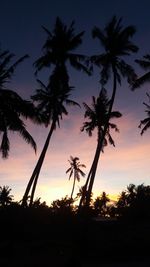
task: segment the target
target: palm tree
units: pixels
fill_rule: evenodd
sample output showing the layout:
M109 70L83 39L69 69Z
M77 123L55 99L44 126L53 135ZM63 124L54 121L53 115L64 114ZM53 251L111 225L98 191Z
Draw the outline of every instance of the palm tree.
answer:
M140 77L139 77L133 82L132 87L133 90L140 87L141 86L148 82L150 82L150 55L148 54L144 56L143 57L141 60L135 60L146 72L145 74Z
M89 74L90 72L87 67L87 65L82 64L88 59L85 56L71 52L76 49L82 42L82 37L84 32L75 35L74 30L74 21L68 28L63 24L59 18L57 18L56 23L54 29L52 33L44 27L43 28L48 35L48 37L43 47L43 54L35 63L36 73L45 67L54 67L53 71L49 79L48 85L46 86L40 81L38 80L42 88L36 91L36 94L31 98L38 103L37 107L42 114L43 121L47 127L50 123L50 130L47 137L45 144L38 161L27 186L23 199L23 205L26 205L29 193L32 187L31 197L30 201L30 205L32 205L35 190L40 171L48 148L51 137L58 123L59 127L59 122L63 114L67 115L68 113L63 103L77 105L77 103L71 100L69 100L69 96L72 89L69 85L69 78L66 65L68 61L72 66L78 70L82 70Z
M150 82L150 55L148 54L144 56L143 57L141 60L135 60L146 72L145 74L140 77L139 77L133 82L132 87L133 90L138 88L145 84ZM148 116L145 119L141 120L139 127L140 129L143 125L143 128L141 132L141 136L150 126L150 105L144 102L143 104L147 107L145 108L147 108L145 112L146 112ZM150 103L150 97L148 93L146 94L147 96Z
M72 67L78 70L81 70L89 74L91 73L88 67L87 67L89 63L88 57L85 56L81 54L73 53L73 51L77 49L82 43L82 39L84 34L84 30L76 35L75 32L74 25L74 21L72 21L71 25L68 27L62 23L61 18L57 17L53 32L50 32L47 28L43 27L42 27L48 36L46 41L43 47L43 55L35 62L36 72L36 73L42 69L46 67L57 66L61 66L65 65L68 61Z
M103 151L105 146L109 143L114 146L115 146L114 140L113 139L110 133L110 129L114 129L117 133L119 131L116 125L116 124L110 122L111 119L115 118L119 118L122 116L120 112L116 111L111 111L110 115L109 113L110 105L110 101L108 100L106 90L102 89L97 100L94 96L92 99L92 107L90 107L85 103L84 102L85 112L85 118L89 118L89 121L84 122L83 126L80 131L85 131L89 134L87 135L92 136L93 131L97 128L97 145L95 154L93 162L87 178L85 186L84 186L86 194L83 194L80 201L79 207L79 211L80 209L85 197L86 197L86 201L88 207L89 203L89 202L93 184L96 173L98 163L101 151ZM104 134L106 123L109 123L108 124L107 130L106 132L104 136ZM105 137L102 144L102 140L103 136ZM110 120L107 122L109 115Z
M141 133L142 136L144 132L147 131L148 128L149 130L150 126L150 105L144 102L143 104L145 105L147 109L144 111L147 113L147 117L145 119L141 120L139 127L140 128L143 126ZM149 101L150 103L150 97L148 93L147 94Z
M7 158L9 154L10 147L10 143L8 135L8 132L18 132L26 142L30 144L36 152L36 146L35 142L32 137L26 129L26 126L21 118L30 118L35 119L35 112L33 104L28 101L23 100L17 93L7 88L6 84L10 82L17 66L28 56L26 55L18 60L14 64L10 64L12 59L15 56L8 51L0 52L0 133L2 134L2 138L0 146L0 152L3 158Z
M10 204L11 203L13 199L13 195L10 195L11 188L10 190L9 186L5 186L1 187L0 185L0 203L2 207L6 207L5 206Z
M128 56L132 53L138 52L138 47L131 42L130 40L135 33L135 29L132 25L125 28L121 25L122 19L117 19L115 15L102 31L97 27L94 28L92 32L93 38L97 38L100 42L104 49L104 52L98 55L91 56L91 61L101 69L100 73L101 77L100 82L103 88L108 81L112 75L113 88L112 86L112 94L108 112L107 120L105 122L103 133L101 137L101 141L99 142L99 146L98 150L101 152L104 145L105 136L108 130L109 126L109 122L111 115L112 109L116 95L117 85L121 85L121 77L126 78L130 84L136 77L134 70L131 66L124 61L123 57ZM90 196L94 181L94 174L89 188L88 196L89 194Z
M73 198L74 188L75 190L75 185L76 179L79 183L80 179L80 174L83 177L85 177L85 173L81 170L81 168L85 168L86 166L84 164L80 164L79 159L78 157L74 157L70 156L70 161L69 159L70 166L67 170L66 173L70 173L69 176L69 181L73 174L74 178L73 181L73 185L70 198L72 199Z

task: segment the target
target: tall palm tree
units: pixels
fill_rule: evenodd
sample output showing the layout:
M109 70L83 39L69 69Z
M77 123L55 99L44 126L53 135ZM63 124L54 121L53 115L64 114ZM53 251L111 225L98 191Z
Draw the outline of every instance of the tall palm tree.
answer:
M6 207L5 206L10 204L11 203L13 199L13 195L10 194L11 190L9 187L10 186L5 186L1 187L0 185L0 204L2 207Z
M57 16L55 25L54 29L51 33L47 28L43 27L42 27L46 33L47 34L47 38L45 44L44 42L43 51L43 55L35 62L36 72L36 73L42 69L46 67L51 67L67 65L66 64L68 61L72 67L78 70L81 70L89 74L91 73L88 67L87 66L89 65L89 61L88 57L81 54L76 53L72 52L77 49L82 43L82 39L84 34L84 31L81 32L77 34L75 34L74 24L75 24L73 20L71 24L69 27L68 27L62 23L61 19Z
M85 118L86 118L90 119L88 121L84 122L83 126L80 131L85 131L89 134L87 135L92 136L93 131L97 128L97 145L95 154L93 162L87 178L86 183L84 187L85 189L85 193L81 198L79 206L79 212L84 200L85 196L87 205L89 205L90 198L92 190L92 188L95 176L101 151L103 151L105 146L109 143L114 146L115 146L114 140L113 139L110 133L110 129L114 129L117 133L119 131L116 125L116 124L110 122L111 119L115 118L119 118L122 116L120 112L116 111L111 111L110 115L109 112L110 106L110 102L107 96L106 89L102 89L97 100L94 96L92 99L92 107L90 107L85 103L84 102L85 112ZM107 131L106 131L105 135L104 135L105 127L106 123L108 123ZM109 121L107 122L108 118L109 115Z
M73 198L74 188L75 190L75 185L76 179L79 183L80 179L80 174L83 177L85 177L85 173L81 170L81 168L85 168L86 167L85 165L80 163L79 160L79 158L78 157L74 157L70 156L70 161L69 159L70 167L67 169L66 173L70 173L69 176L69 181L70 179L72 176L72 175L74 176L73 181L73 185L71 193L71 198L70 196L71 200Z
M32 188L30 203L32 205L35 189L39 175L45 156L52 135L55 130L57 123L59 127L59 122L63 114L67 115L68 113L65 107L64 108L64 103L77 105L77 103L69 100L69 96L72 89L69 85L69 78L66 66L68 62L77 70L82 70L90 75L90 72L87 66L87 57L80 54L73 53L72 51L76 49L82 42L82 37L84 32L75 35L74 28L74 22L68 27L62 23L60 19L57 17L53 32L51 32L44 27L43 28L48 35L47 39L43 47L43 54L35 63L36 73L42 69L46 67L53 67L53 71L49 79L48 86L45 86L40 80L40 84L43 89L37 90L36 94L31 98L39 103L37 108L42 111L44 122L48 126L50 123L50 130L47 137L45 144L38 161L33 172L28 184L23 198L23 205L26 205L27 201L31 188Z
M129 26L124 28L122 25L122 19L117 19L115 15L102 31L98 26L94 28L92 32L93 38L97 38L100 42L104 49L104 52L98 55L91 56L91 61L100 68L100 76L101 74L100 82L103 88L108 81L111 76L113 85L112 88L112 94L108 112L107 121L106 119L104 128L103 135L101 136L101 140L99 144L99 151L102 151L106 134L109 126L109 122L116 94L117 86L121 84L121 77L126 78L129 83L136 79L136 75L133 68L128 64L124 60L124 56L128 56L132 53L138 52L138 47L132 43L130 39L132 38L136 31L133 26ZM90 185L88 194L90 196L94 181L94 177L91 180L91 185Z
M7 158L9 154L10 147L10 143L9 139L8 132L18 132L26 142L30 144L36 152L36 145L34 140L26 129L26 125L24 123L23 118L30 118L35 119L35 112L33 104L28 101L23 100L17 93L7 88L8 84L11 80L15 71L16 67L28 56L26 55L15 62L15 63L11 64L12 59L15 56L8 51L0 52L0 133L2 134L0 148L0 152L3 158Z

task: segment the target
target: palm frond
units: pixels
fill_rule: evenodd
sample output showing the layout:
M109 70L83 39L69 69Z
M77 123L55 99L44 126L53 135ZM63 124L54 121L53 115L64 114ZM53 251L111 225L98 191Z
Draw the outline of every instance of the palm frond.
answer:
M10 147L10 143L7 135L7 131L4 131L3 134L1 143L0 148L1 154L2 152L2 156L4 159L8 158Z

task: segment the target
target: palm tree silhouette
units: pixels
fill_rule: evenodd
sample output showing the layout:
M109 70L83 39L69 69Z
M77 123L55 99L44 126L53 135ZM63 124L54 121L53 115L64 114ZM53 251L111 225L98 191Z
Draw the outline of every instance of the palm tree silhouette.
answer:
M111 115L112 109L116 95L117 85L121 85L121 77L127 78L129 83L133 82L137 77L132 67L124 61L123 57L128 56L132 53L138 52L138 47L130 41L131 37L135 34L135 29L132 25L125 28L121 25L122 19L117 19L115 15L102 31L97 27L94 28L92 32L93 38L97 38L100 42L104 49L104 53L97 55L91 56L91 60L94 64L100 68L100 73L101 77L100 82L103 88L108 81L112 75L112 80L113 84L112 93L111 99L108 112L107 119L104 126L103 135L101 136L101 140L99 144L99 151L101 152L105 142L105 137L107 130L109 126L109 122ZM95 175L93 173L88 191L88 195L90 195L93 186L94 180ZM88 178L89 180L89 175Z
M105 193L107 192L102 192L102 194L96 198L93 204L95 210L98 216L99 215L103 216L105 217L107 213L107 203L111 201L110 200L107 194Z
M80 174L83 177L85 177L85 173L81 170L81 168L85 168L86 166L84 164L80 164L79 159L78 157L74 157L70 156L70 160L68 160L70 164L70 166L67 170L66 173L70 173L69 176L69 181L73 174L74 178L73 181L73 185L70 198L72 199L75 187L75 185L76 179L79 183L80 179Z
M56 125L60 126L59 122L63 114L67 115L68 113L63 103L77 105L77 103L69 99L70 91L71 93L72 88L69 84L69 78L66 65L68 61L74 68L78 70L82 70L87 73L90 74L88 67L87 57L79 54L72 53L82 42L82 37L84 32L75 35L74 30L74 21L68 28L63 24L59 18L57 18L56 23L54 29L52 33L44 27L43 28L48 35L48 37L43 47L43 55L35 63L36 73L45 67L54 67L53 71L49 79L48 86L45 86L42 82L38 80L42 88L37 90L36 94L31 98L39 103L37 108L42 112L43 121L47 127L50 123L50 130L46 140L45 144L38 161L27 186L23 199L23 205L26 205L29 193L32 186L32 189L30 201L30 205L32 205L35 190L38 178L52 134L56 128ZM86 65L82 64L86 62Z
M144 56L143 57L141 60L135 60L146 72L145 74L140 77L139 77L133 82L132 87L133 90L140 87L141 86L148 82L150 82L150 55L148 54Z
M140 129L143 125L143 128L141 132L141 134L142 136L144 132L149 128L150 128L150 105L148 105L148 104L144 102L143 104L145 105L147 109L144 111L147 113L147 117L145 119L141 120L139 127ZM150 103L150 97L148 93L147 94L149 101Z
M33 104L28 101L23 100L17 93L11 90L7 89L6 84L10 82L17 66L28 56L26 55L18 60L14 63L10 64L14 56L9 51L5 51L0 53L0 109L0 131L2 134L2 138L0 146L0 152L3 158L7 158L9 154L10 146L10 140L9 142L8 132L18 132L26 142L30 144L36 152L36 146L35 142L33 138L26 129L26 127L22 119L23 118L30 118L35 119L35 112Z
M6 207L5 206L10 204L11 203L13 199L13 195L10 195L11 189L10 190L9 186L5 186L1 187L0 185L0 204L2 207Z
M109 143L114 146L115 146L114 140L113 139L110 133L110 129L114 129L117 133L119 131L116 125L116 124L110 122L111 119L115 118L119 118L122 116L120 112L116 111L111 111L110 115L109 113L110 107L110 102L107 97L106 89L102 89L97 100L94 96L92 99L92 107L89 107L85 102L84 104L85 110L86 108L85 114L85 118L86 118L90 119L88 121L84 122L83 126L80 131L85 131L89 134L87 135L92 136L93 131L97 128L97 145L95 154L93 162L87 178L86 183L84 187L85 189L85 193L81 198L79 206L79 211L84 200L85 196L86 198L86 204L89 205L90 197L92 190L93 183L95 178L97 167L101 151L103 151L105 146ZM104 136L104 134L106 122L108 126L106 131ZM109 121L107 122L108 118L109 115Z

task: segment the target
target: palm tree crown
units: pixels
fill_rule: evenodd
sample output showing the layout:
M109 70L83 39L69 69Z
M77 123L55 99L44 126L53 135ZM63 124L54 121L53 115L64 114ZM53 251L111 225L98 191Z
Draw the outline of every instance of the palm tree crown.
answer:
M36 89L36 94L31 97L33 101L35 101L37 105L36 107L38 111L42 116L43 120L43 123L47 126L53 121L58 124L59 127L60 125L60 119L62 119L62 115L68 115L68 113L64 104L73 105L80 105L74 101L69 99L69 96L72 89L68 84L69 77L68 76L67 71L65 66L61 67L57 66L54 70L50 78L50 80L48 86L44 85L44 83L39 80L37 80L39 85L40 85L40 89Z
M22 62L24 59L28 57L27 55L21 58L13 64L11 66L10 63L11 61L14 56L13 54L9 53L9 51L8 51L1 52L0 57L0 113L0 131L2 134L2 140L0 146L0 151L2 154L2 158L7 158L9 153L10 148L10 144L8 136L8 132L10 131L17 132L22 136L25 141L31 145L34 149L36 152L36 145L34 140L27 130L22 118L30 118L34 119L35 117L35 111L33 105L28 101L23 100L17 93L11 90L7 89L7 85L6 85L11 79L18 64Z
M11 188L10 190L9 186L5 186L1 187L0 185L0 203L3 207L11 203L13 199L13 195L10 194Z
M90 120L85 122L84 122L83 126L81 129L81 131L85 131L84 130L90 135L88 136L92 136L92 132L97 128L98 134L98 141L102 138L105 125L108 118L108 114L110 102L107 97L106 90L104 89L102 89L98 98L97 99L94 97L92 98L93 102L92 103L92 107L90 107L85 103L84 102L85 112L85 118L87 118ZM103 147L107 145L108 143L108 141L111 145L115 146L114 140L113 139L110 134L110 129L114 129L117 133L119 131L116 125L117 124L112 123L109 121L107 130L103 144ZM116 111L112 111L110 116L110 120L114 118L119 118L122 116L120 112Z
M103 31L97 27L94 28L92 33L93 37L94 38L98 38L100 42L104 49L104 53L99 54L101 55L96 55L91 57L92 62L98 66L101 70L101 78L100 82L104 85L108 80L111 73L111 72L115 73L116 79L119 84L121 84L121 76L126 77L128 78L128 82L133 82L133 81L136 77L136 75L132 67L125 62L123 58L124 56L128 56L132 53L134 53L138 51L138 47L131 42L130 39L135 33L136 32L135 27L131 26L129 26L125 28L121 25L122 19L117 19L115 15L111 21L107 24Z
M47 28L43 27L48 36L46 41L43 47L43 55L35 62L35 66L37 70L38 71L44 68L45 67L51 67L51 65L56 66L60 65L60 66L64 65L68 60L72 67L78 70L82 70L89 74L90 74L90 70L86 67L85 63L88 63L87 59L88 59L86 56L71 52L74 50L82 43L82 38L84 33L83 31L76 35L75 36L74 24L74 20L69 27L63 24L59 17L57 17L54 29L51 33Z

